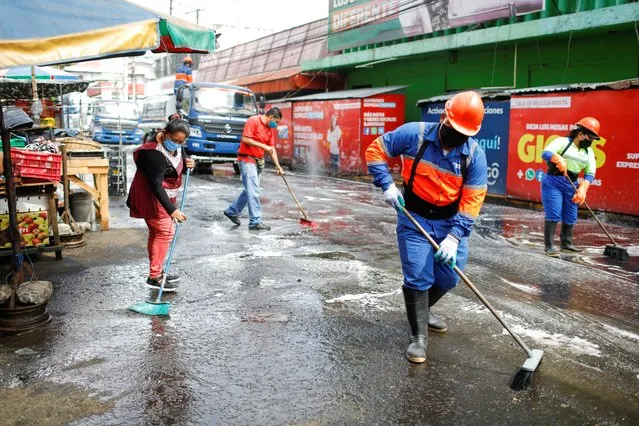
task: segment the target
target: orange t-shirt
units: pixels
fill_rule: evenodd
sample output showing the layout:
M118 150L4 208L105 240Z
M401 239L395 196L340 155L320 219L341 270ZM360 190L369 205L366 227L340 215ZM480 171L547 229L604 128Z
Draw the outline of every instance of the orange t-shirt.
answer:
M262 122L261 115L256 115L249 118L246 123L242 134L242 138L246 137L269 146L274 146L275 129L270 128ZM259 158L263 158L264 154L264 150L258 147L252 146L245 143L241 142L238 152L238 161L255 162L251 157Z

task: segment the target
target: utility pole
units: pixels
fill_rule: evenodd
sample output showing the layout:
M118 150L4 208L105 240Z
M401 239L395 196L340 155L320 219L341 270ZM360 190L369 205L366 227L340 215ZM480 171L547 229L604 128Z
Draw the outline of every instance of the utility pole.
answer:
M196 9L196 24L199 24L199 13L201 9Z
M173 7L173 0L169 0L170 4L170 15L172 15Z

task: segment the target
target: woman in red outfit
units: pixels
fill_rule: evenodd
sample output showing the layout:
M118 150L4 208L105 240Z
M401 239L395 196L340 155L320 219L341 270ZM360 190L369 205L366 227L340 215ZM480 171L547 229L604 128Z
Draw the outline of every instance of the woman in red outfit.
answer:
M187 218L175 205L179 189L182 183L182 173L185 167L193 168L195 164L193 160L184 156L182 147L190 133L189 125L185 120L175 119L168 123L162 131L156 134L155 139L142 145L134 151L133 156L137 169L129 193L127 202L131 217L144 219L149 229L148 250L150 269L147 286L159 290L164 273L163 263L174 234L173 221L182 222ZM179 276L167 275L164 290L166 292L176 291Z

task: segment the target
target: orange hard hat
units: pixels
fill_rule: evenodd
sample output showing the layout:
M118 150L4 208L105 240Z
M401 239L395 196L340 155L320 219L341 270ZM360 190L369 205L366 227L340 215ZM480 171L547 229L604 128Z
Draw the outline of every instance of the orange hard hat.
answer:
M467 91L457 94L446 102L445 107L445 113L453 128L459 132L467 136L475 136L480 130L482 121L484 117L484 105L479 93L472 91Z
M594 134L599 139L600 124L598 120L592 117L584 117L575 124L588 130Z
M193 60L190 56L186 56L183 61L185 63L189 62L190 63L194 62L193 61Z

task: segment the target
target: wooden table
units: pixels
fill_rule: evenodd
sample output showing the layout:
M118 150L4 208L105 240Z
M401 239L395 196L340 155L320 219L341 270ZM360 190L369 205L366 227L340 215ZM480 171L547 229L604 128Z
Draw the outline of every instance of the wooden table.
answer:
M109 162L107 158L85 157L68 157L62 161L67 161L68 180L88 192L93 198L96 208L96 220L99 219L101 230L109 230L109 205L108 182ZM83 181L80 175L93 174L94 186L92 186Z

